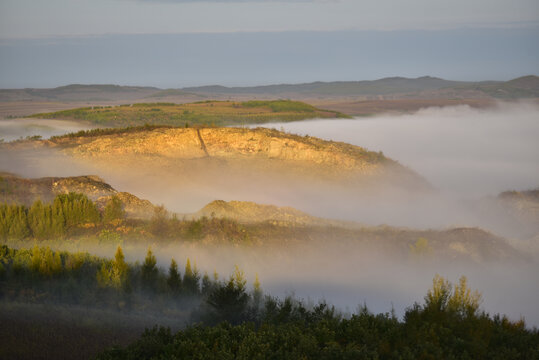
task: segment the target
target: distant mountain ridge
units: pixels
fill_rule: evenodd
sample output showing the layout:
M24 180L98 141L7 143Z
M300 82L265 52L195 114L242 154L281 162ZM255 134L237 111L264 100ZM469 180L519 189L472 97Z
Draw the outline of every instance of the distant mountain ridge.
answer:
M35 88L13 89L0 89L0 101L32 100L49 101L98 101L121 100L133 100L143 98L151 95L162 90L154 87L125 86L108 84L71 84L54 88Z
M539 97L539 77L535 75L527 75L507 81L483 81L477 82L448 80L429 76L415 78L395 77L389 77L376 80L319 82L296 84L280 84L257 86L229 87L218 85L191 87L176 89L162 89L154 87L134 86L125 86L105 84L93 85L74 84L48 89L0 89L0 101L30 100L53 101L127 101L152 98L179 97L202 98L210 96L251 95L282 96L288 97L301 96L326 96L330 97L357 96L369 97L397 95L407 98L434 97L450 98L459 97L480 97L510 99Z
M238 87L210 86L184 88L183 90L196 93L198 92L211 93L234 93L239 94L243 93L274 94L291 92L291 93L335 95L372 95L405 92L431 90L454 86L461 86L468 83L465 82L453 81L427 76L414 79L399 77L390 77L376 80L323 82L316 82L300 84L284 84L260 86L248 87Z
M271 95L295 93L305 95L348 96L384 95L397 94L419 94L430 91L444 90L463 91L475 91L479 95L501 98L539 97L539 76L529 75L506 81L485 81L477 82L453 81L427 76L417 78L391 77L369 81L353 81L319 82L300 84L287 84L245 87L225 87L220 85L185 88L181 90L193 93L216 94L266 94Z

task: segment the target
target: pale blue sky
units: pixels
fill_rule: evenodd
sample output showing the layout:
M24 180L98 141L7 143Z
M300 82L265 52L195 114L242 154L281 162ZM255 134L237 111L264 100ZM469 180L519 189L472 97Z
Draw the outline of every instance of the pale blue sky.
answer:
M275 1L261 0L226 1L168 0L0 0L0 37L6 38L114 34L128 34L214 32L314 30L318 31L337 30L363 30L446 29L468 27L491 27L524 26L539 22L539 1L535 0L317 0L308 1L288 0Z
M176 87L217 84L228 86L344 80L365 80L393 76L417 77L427 75L457 80L505 80L528 74L539 74L539 0L290 0L286 1L250 0L236 1L160 0L0 0L0 88L27 87L49 87L75 83L106 83Z

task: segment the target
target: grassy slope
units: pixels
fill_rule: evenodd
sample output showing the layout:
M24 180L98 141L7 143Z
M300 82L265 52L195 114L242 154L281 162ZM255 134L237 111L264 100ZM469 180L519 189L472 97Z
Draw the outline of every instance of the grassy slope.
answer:
M50 113L46 113L31 115L36 118L59 119L86 121L97 125L114 127L144 125L144 124L185 126L185 124L194 125L204 124L211 125L253 124L274 121L290 121L317 118L323 118L346 117L346 115L333 111L322 110L301 102L285 100L270 101L227 102L211 101L184 104L162 103L144 103L114 107L91 107L74 109Z

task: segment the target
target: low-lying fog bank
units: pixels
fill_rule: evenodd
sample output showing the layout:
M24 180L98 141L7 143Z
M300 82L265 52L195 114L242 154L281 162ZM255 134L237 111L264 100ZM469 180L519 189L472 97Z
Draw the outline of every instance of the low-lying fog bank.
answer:
M35 119L28 118L20 118L16 119L0 119L0 139L6 142L33 136L40 136L44 139L73 132L77 132L81 130L87 130L95 127L96 126L86 125L78 122L63 120Z
M75 159L56 150L29 150L0 153L0 170L13 172L26 177L97 175L117 189L129 192L179 213L194 213L213 200L242 200L282 206L291 206L315 216L354 221L371 225L385 224L418 228L444 228L454 226L479 226L506 237L528 240L537 236L539 221L523 222L511 218L494 198L484 199L487 195L496 196L500 191L533 189L539 186L539 113L539 106L527 103L501 103L496 108L474 109L464 106L424 109L412 115L380 116L369 118L321 120L265 125L292 132L353 143L375 151L381 151L425 177L438 191L425 194L412 194L382 186L377 187L349 186L332 182L314 181L312 177L286 177L277 171L260 173L240 164L233 168L225 161L169 161L163 165L158 160L174 157L157 156L154 162L122 167L121 163L98 165L91 157L85 160Z
M504 223L504 215L473 202L485 196L512 189L527 189L539 186L539 107L527 104L504 104L495 109L482 110L459 107L422 110L413 115L387 116L349 120L323 120L266 125L296 133L349 142L376 151L380 150L426 177L439 190L441 194L417 198L388 193L383 196L360 191L351 192L349 188L303 181L289 182L276 178L262 178L248 169L236 173L217 166L209 170L200 164L189 177L174 169L164 168L160 170L120 169L93 166L90 162L82 163L53 150L48 151L0 152L0 170L14 172L27 177L58 176L97 174L117 189L129 192L158 204L163 202L170 210L184 213L195 212L211 200L246 200L269 204L293 206L316 216L360 221L369 224L401 225L421 228L457 225L480 226L504 236L518 236L519 225ZM188 256L197 261L201 270L211 272L215 269L222 275L230 275L234 264L239 265L251 279L258 273L264 290L278 296L293 292L298 296L316 301L322 298L340 307L352 310L365 301L373 312L389 311L392 303L399 314L414 301L421 302L436 272L455 283L460 275L466 275L472 288L480 290L484 297L483 308L488 311L504 313L514 320L524 315L529 324L539 325L536 302L539 292L537 261L518 263L487 263L480 265L420 261L376 256L351 249L328 246L307 248L285 254L266 251L246 252L240 248L198 247L192 244L160 248L156 239L154 249L162 266L167 267L172 256L182 264ZM143 259L144 248L136 254L127 252L130 261ZM99 254L100 249L88 249Z
M386 224L415 227L480 226L504 236L529 238L536 234L538 220L530 228L507 218L507 213L499 208L493 197L503 191L535 189L539 186L539 107L534 103L499 103L496 108L479 109L463 106L423 109L414 114L378 116L365 118L321 120L268 124L264 126L302 135L314 136L329 140L341 141L364 147L370 150L378 151L423 175L439 192L431 196L419 197L412 200L393 196L367 196L361 202L343 201L339 209L332 209L331 213L335 216L372 224ZM310 203L309 206L298 208L322 216L327 216Z
M308 135L330 140L341 141L360 146L375 151L382 151L387 156L413 169L425 177L435 186L444 192L459 197L477 197L496 194L502 191L513 189L529 189L539 186L539 104L522 102L520 103L499 103L497 107L482 109L472 108L466 105L440 108L427 108L410 115L393 115L355 118L351 120L345 119L330 119L268 124L264 126L302 135Z
M471 288L480 291L483 296L482 309L492 314L497 313L505 314L512 320L518 320L523 316L529 326L539 326L539 317L535 300L539 298L539 284L536 278L539 268L538 261L473 263L412 256L407 257L397 256L371 251L360 246L340 246L336 244L315 244L289 248L248 248L220 246L211 247L188 244L179 244L161 247L157 245L153 249L157 257L159 265L165 269L169 266L171 256L177 260L182 271L187 257L196 263L202 274L206 271L211 275L215 269L221 276L226 277L233 272L235 264L244 270L251 286L257 273L265 293L283 298L289 295L316 303L320 300L325 300L343 311L356 312L357 307L366 303L369 309L375 313L391 311L392 305L400 317L406 308L415 302L422 303L436 273L456 284L461 275L467 276ZM143 260L144 249L125 250L129 261Z

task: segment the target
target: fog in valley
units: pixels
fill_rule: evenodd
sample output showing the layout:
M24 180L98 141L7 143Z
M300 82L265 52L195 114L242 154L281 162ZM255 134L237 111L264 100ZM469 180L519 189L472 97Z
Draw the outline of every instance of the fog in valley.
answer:
M521 226L510 225L494 207L485 205L478 206L478 200L488 203L489 198L509 190L529 190L539 188L539 104L523 103L500 103L495 108L479 109L462 106L423 109L414 114L377 116L363 118L322 120L269 124L265 126L284 130L291 133L314 136L329 140L342 141L363 147L373 151L382 151L387 156L414 170L429 181L437 190L434 196L420 197L404 203L384 196L368 197L368 203L350 205L347 217L357 215L353 220L374 224L384 224L420 227L477 226L490 228L506 236L523 236Z
M462 263L427 261L369 253L366 249L312 244L293 250L245 250L236 247L218 248L193 244L154 246L160 264L165 268L173 255L181 263L188 257L196 260L200 269L211 273L215 269L222 275L229 275L237 263L251 279L258 273L264 290L273 295L292 294L315 302L322 298L351 313L364 303L375 312L391 311L392 304L399 315L415 301L421 302L436 272L455 283L460 275L467 275L470 286L483 292L485 311L506 313L513 321L524 315L529 324L539 325L535 301L539 296L539 287L535 275L539 271L537 255L537 229L509 221L504 214L493 206L493 196L504 190L524 190L538 188L539 182L539 106L527 103L510 103L487 109L473 109L466 106L424 109L414 114L377 116L364 118L320 120L270 124L264 126L298 134L351 143L375 151L379 151L422 175L435 189L424 194L406 194L401 191L359 189L308 180L266 176L246 169L227 169L216 163L197 165L196 173L182 173L191 163L178 163L178 168L131 168L99 166L71 158L55 150L29 150L0 153L0 169L28 177L61 176L97 174L119 191L127 191L181 214L195 212L211 200L245 200L268 204L294 207L317 216L355 221L372 226L383 224L423 229L430 228L443 229L455 226L478 226L506 238L518 249L528 253L528 258L516 263ZM26 136L15 121L1 123L4 140ZM51 136L64 126L52 121L46 128L33 127L31 135ZM143 259L144 249L126 249L127 258L134 261ZM108 249L87 249L102 255L113 256ZM64 131L77 130L67 127Z
M520 103L499 103L496 107L483 109L472 108L466 105L438 108L425 108L413 114L365 117L350 119L337 119L279 123L264 125L297 134L314 136L329 140L341 141L360 146L373 151L382 151L387 156L414 170L423 176L442 192L459 197L479 197L487 195L495 195L502 191L513 189L529 189L539 187L539 104L522 102Z
M496 108L474 109L464 106L423 109L414 114L369 117L365 118L304 121L264 125L289 132L359 145L373 151L380 151L424 177L434 188L432 192L412 194L393 185L400 183L397 178L392 186L354 186L304 177L294 177L281 175L289 169L254 169L251 164L238 164L234 167L221 161L191 161L160 163L100 164L66 157L55 150L34 152L25 150L20 157L9 154L0 155L0 167L27 177L62 176L96 174L120 191L127 191L181 214L196 212L206 204L216 199L253 201L259 203L294 207L316 216L354 221L369 225L386 225L422 228L445 228L451 226L476 226L488 229L506 237L527 239L535 235L537 228L509 220L503 209L499 209L493 198L503 191L536 189L539 182L539 105L529 103L500 103ZM33 135L46 135L42 131Z
M465 275L471 288L479 290L483 297L482 308L491 313L504 313L514 321L524 317L528 325L539 326L539 315L536 310L536 300L539 295L539 285L535 279L539 266L536 261L510 262L506 263L490 262L475 264L470 262L435 259L418 259L413 257L386 254L359 246L344 246L340 244L324 244L317 243L295 248L255 250L245 250L235 247L220 247L212 249L207 247L172 246L164 248L158 255L164 269L172 257L183 260L188 255L195 259L200 269L212 274L215 269L222 276L228 276L237 264L245 271L251 287L255 274L258 274L264 290L269 294L283 298L288 294L315 304L322 299L345 312L355 313L358 307L365 304L373 312L389 312L393 308L400 317L406 308L415 302L422 303L427 290L432 286L432 278L438 273L455 284L460 276ZM139 259L144 256L141 249ZM203 265L212 264L212 268Z
M45 139L55 136L62 135L66 133L82 131L95 127L90 125L85 125L78 122L63 120L18 118L16 119L0 119L0 139L6 142L33 136L40 136Z

